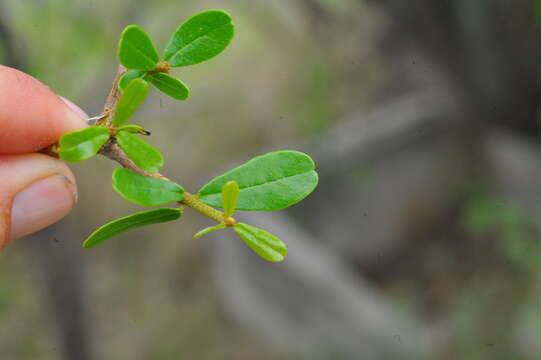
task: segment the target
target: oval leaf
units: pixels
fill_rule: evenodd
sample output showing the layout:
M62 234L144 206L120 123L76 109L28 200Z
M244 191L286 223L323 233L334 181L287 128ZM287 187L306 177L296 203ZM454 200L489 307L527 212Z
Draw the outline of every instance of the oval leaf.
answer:
M129 84L121 95L116 108L113 121L113 126L122 126L145 100L148 94L148 89L149 87L147 82L141 79L134 79Z
M148 76L148 80L155 86L160 90L166 94L178 100L185 100L188 98L190 91L186 84L185 84L180 80L167 74L163 73L156 73Z
M155 206L173 202L181 201L183 198L184 189L178 184L168 181L162 179L144 176L124 168L118 168L113 172L112 179L112 186L119 194L127 200L143 206Z
M146 70L151 70L155 69L159 59L157 52L148 34L139 25L128 25L123 31L120 38L118 50L118 54L120 63L129 69Z
M163 165L164 161L162 154L156 149L135 135L127 132L121 131L116 135L116 139L119 145L133 162L142 170L153 173L158 172Z
M229 181L223 185L221 192L224 211L224 215L227 217L232 216L235 211L239 194L239 187L237 181Z
M283 242L277 237L259 228L242 223L237 223L234 227L235 231L250 248L260 256L266 260L274 262L278 262L284 260L285 256L287 256L287 248Z
M176 208L160 208L133 214L110 222L102 226L89 236L83 243L83 248L92 248L108 240L125 232L141 227L149 225L171 221L178 219L182 214L180 209Z
M131 81L139 78L144 79L147 72L142 70L129 70L123 75L122 76L119 81L118 86L121 92L123 92Z
M224 50L230 42L234 33L234 25L232 24L230 15L223 11L215 10L208 10L195 15L177 28L166 47L164 54L164 59L173 67L180 67L199 63L209 59L215 56Z
M222 208L223 204L220 193L223 185L227 182L233 180L238 183L240 190L237 206L237 210L264 210L269 211L283 209L303 199L312 192L318 182L318 175L314 170L315 166L313 160L306 154L296 151L276 151L252 159L246 163L212 180L199 191L200 200L211 206Z
M93 126L82 130L69 133L62 136L59 142L60 146L59 155L63 160L71 162L79 162L87 159L95 155L110 137L108 128L103 127Z

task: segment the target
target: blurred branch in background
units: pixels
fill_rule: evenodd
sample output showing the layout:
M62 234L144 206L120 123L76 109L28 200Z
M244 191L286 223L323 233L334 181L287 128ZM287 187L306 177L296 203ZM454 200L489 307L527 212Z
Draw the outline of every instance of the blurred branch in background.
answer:
M528 135L539 134L538 116L541 87L539 80L538 60L541 54L539 42L539 19L535 15L535 1L483 0L476 1L462 0L446 0L442 1L418 0L408 3L398 0L372 1L387 13L391 19L386 44L387 57L398 71L405 69L397 63L415 61L415 52L419 53L438 68L453 87L456 95L460 96L467 112L465 126L475 126L472 121L506 126ZM409 66L409 71L397 76L402 79L423 70L414 70L415 66Z
M43 303L50 307L51 316L57 324L59 332L59 341L62 347L61 353L64 359L92 359L90 336L92 326L86 309L89 303L85 299L86 288L85 279L86 262L77 242L79 230L69 228L70 224L52 226L37 233L27 240L30 251L29 256L41 265L41 276L44 282Z

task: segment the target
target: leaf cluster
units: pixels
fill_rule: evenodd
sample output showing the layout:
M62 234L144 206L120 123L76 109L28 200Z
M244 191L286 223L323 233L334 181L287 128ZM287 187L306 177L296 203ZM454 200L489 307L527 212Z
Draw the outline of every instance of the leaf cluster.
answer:
M197 64L210 59L223 51L234 37L234 26L230 15L223 11L215 10L208 10L195 15L190 18L176 29L166 46L161 60L151 39L144 29L137 25L131 25L125 28L121 36L118 50L119 60L121 64L130 70L120 79L119 88L123 91L132 80L140 78L147 81L166 94L178 100L186 100L190 93L188 86L179 79L168 74L170 68L174 68Z
M112 113L112 120L106 125L102 124L64 135L59 142L58 156L67 161L78 162L91 158L107 145L118 145L134 164L134 168L117 168L112 175L112 187L122 198L142 206L158 206L173 203L179 204L178 208L158 208L133 214L105 224L89 236L83 243L84 248L94 247L113 237L139 227L176 220L181 217L183 207L188 206L216 220L219 224L203 229L193 236L197 238L214 231L232 227L249 248L268 261L282 261L287 254L287 247L278 237L256 227L237 221L233 216L237 210L248 211L271 211L283 209L300 201L310 194L317 185L318 179L313 160L307 154L290 150L273 152L256 157L237 167L211 180L194 195L186 192L182 186L157 173L164 166L164 158L159 151L138 136L151 134L139 125L126 124L147 97L150 84L176 99L183 100L188 99L189 89L182 81L168 74L170 68L192 65L208 60L223 51L233 38L234 30L230 15L220 10L208 10L195 15L177 28L166 46L161 60L150 37L141 27L134 25L126 27L121 36L118 48L119 62L129 70L117 82L121 94Z

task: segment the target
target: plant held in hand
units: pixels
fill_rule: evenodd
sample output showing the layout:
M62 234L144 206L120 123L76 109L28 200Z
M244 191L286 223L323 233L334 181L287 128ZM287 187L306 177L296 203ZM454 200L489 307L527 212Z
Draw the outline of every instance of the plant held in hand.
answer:
M159 151L138 136L151 134L140 126L126 123L146 98L151 84L161 91L177 100L187 100L190 91L185 83L169 74L171 68L193 65L208 60L223 51L232 39L235 30L230 15L220 10L208 10L195 15L178 27L167 44L161 61L150 36L138 25L130 25L123 31L119 42L118 55L121 66L105 105L103 114L95 125L82 130L66 134L49 150L66 161L75 162L86 160L99 153L121 164L123 168L116 169L112 176L112 186L124 199L143 206L156 206L177 202L178 207L147 210L109 222L90 235L83 243L84 248L94 247L115 236L139 227L176 220L181 217L184 207L189 207L216 221L219 224L203 229L193 236L197 238L211 232L231 227L252 250L268 261L282 261L287 254L287 248L279 238L261 229L237 221L233 216L236 210L251 211L271 211L283 209L300 201L310 194L317 185L318 179L313 160L306 154L296 151L278 151L259 156L213 179L195 194L188 193L180 185L158 173L164 164L164 158Z

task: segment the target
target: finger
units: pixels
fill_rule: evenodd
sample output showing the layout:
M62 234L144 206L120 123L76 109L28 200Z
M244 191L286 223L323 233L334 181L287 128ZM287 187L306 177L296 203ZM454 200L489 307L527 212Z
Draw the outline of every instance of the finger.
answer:
M0 116L0 154L27 153L36 151L56 142L61 135L67 132L78 130L85 126L83 119L43 84L29 75L14 69L0 65Z
M4 247L10 241L39 230L61 219L71 210L76 201L76 188L74 176L66 165L61 161L45 155L36 154L12 155L0 155L0 213L0 248Z
M78 106L66 98L62 96L59 96L61 99L68 107L70 109L77 114L80 118L85 120L85 124L87 123L86 120L88 119L88 115Z

